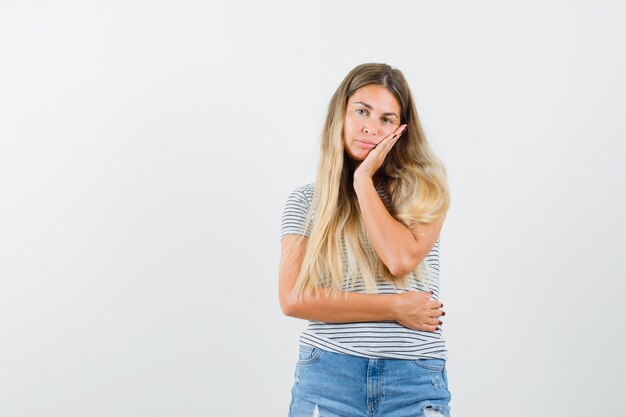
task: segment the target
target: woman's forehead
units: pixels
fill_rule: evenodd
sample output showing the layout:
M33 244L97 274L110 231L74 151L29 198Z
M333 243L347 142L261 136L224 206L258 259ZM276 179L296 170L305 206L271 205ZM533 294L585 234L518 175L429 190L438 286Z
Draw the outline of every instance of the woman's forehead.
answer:
M374 84L370 84L357 89L351 96L348 101L348 104L364 103L370 106L377 111L386 112L396 112L400 110L400 105L393 93L383 86Z

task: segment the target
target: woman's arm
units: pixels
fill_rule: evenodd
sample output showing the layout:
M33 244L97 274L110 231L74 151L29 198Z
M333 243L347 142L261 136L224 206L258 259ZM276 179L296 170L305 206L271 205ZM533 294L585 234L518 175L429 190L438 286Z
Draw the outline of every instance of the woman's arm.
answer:
M285 315L298 318L318 321L339 323L392 320L412 329L427 331L434 331L441 322L437 317L444 315L441 303L435 300L430 300L430 293L411 291L399 294L366 294L347 292L342 292L338 298L331 297L328 290L321 288L318 293L305 294L300 301L291 296L295 281L300 270L308 238L304 238L298 235L286 235L281 240L281 257L279 271L279 298L282 311Z
M394 276L403 277L413 271L432 249L440 233L445 217L432 224L419 223L410 229L394 218L387 210L375 189L372 177L368 175L355 175L353 184L358 200L364 223L375 251Z
M382 165L387 155L409 125L400 125L397 129L382 140L372 149L364 160L356 165L353 178L353 184L367 231L375 251L394 276L405 277L419 265L432 249L439 235L445 216L437 222L431 224L419 223L410 230L390 215L379 196L374 186L372 178Z

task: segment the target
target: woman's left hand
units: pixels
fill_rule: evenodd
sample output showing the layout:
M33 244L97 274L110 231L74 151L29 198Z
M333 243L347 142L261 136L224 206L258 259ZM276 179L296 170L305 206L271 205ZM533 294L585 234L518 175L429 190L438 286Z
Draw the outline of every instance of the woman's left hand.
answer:
M367 177L372 178L374 174L382 165L388 153L397 141L405 131L408 125L401 125L393 132L379 142L369 153L364 160L357 164L354 174L354 178L366 176Z

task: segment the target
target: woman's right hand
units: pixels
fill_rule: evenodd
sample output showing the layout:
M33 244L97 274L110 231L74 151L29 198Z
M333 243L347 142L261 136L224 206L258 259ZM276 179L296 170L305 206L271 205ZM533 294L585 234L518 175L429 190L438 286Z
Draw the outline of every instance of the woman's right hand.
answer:
M396 299L395 321L404 326L410 329L435 332L438 326L443 322L438 318L446 313L442 310L443 304L436 300L431 299L431 292L410 291L394 295Z

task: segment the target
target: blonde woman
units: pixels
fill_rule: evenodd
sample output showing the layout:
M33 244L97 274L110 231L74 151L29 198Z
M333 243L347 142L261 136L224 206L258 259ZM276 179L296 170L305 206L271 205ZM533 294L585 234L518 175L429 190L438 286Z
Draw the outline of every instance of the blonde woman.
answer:
M281 259L279 271L279 298L282 311L288 316L309 320L308 327L302 332L289 413L290 417L313 416L327 417L376 416L384 417L449 416L449 395L446 368L446 348L441 333L442 304L439 300L439 236L450 202L445 169L426 141L407 82L400 71L385 64L364 64L356 67L345 77L331 99L322 134L320 162L315 183L300 186L289 195L283 211L281 230Z

